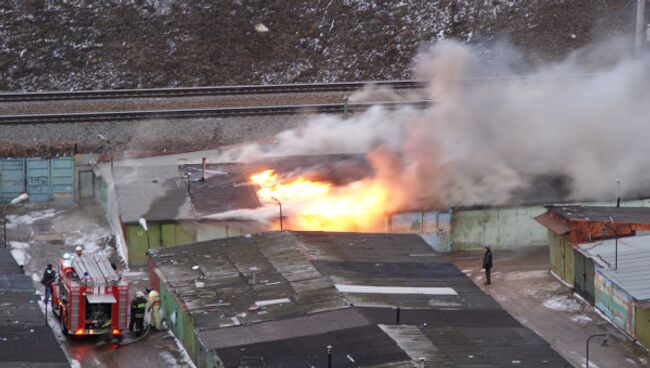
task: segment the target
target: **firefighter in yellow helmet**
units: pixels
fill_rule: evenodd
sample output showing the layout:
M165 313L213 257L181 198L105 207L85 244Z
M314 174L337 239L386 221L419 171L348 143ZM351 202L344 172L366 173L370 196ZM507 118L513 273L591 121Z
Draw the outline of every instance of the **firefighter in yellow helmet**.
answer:
M162 329L160 314L160 295L156 290L152 290L149 292L147 304L147 309L150 313L151 318L150 321L150 325L154 328L158 330Z

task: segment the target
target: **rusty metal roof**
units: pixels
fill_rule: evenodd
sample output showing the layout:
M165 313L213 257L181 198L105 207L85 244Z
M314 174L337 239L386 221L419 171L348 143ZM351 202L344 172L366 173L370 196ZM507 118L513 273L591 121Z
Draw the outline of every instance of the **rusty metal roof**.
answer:
M556 206L547 206L548 211L554 213L571 221L607 222L635 224L650 224L650 207L628 207L594 206L567 205L560 205Z
M566 225L563 221L553 216L548 212L543 214L535 217L534 219L557 235L562 235L567 233L570 231L570 227Z

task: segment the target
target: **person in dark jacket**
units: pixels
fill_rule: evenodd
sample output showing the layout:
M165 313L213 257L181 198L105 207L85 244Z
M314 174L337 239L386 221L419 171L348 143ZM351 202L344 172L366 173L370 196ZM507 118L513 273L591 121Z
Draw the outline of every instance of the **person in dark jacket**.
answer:
M493 265L492 257L492 253L490 247L486 246L485 248L486 250L483 259L483 268L485 271L486 280L484 284L486 285L490 285L491 283L491 274L490 276L491 269Z
M147 299L144 293L140 291L138 291L135 298L131 302L131 316L130 321L129 330L136 333L136 335L140 335L143 331L145 311L147 303Z
M41 282L45 287L45 292L44 303L48 303L49 299L51 295L51 285L54 281L56 277L56 273L53 269L53 268L52 264L47 264L47 266L44 272L42 277Z

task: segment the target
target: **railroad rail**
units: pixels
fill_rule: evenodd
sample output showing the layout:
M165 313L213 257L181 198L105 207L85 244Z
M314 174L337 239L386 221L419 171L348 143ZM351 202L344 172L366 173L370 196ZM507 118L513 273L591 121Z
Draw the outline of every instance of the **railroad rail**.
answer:
M223 86L203 87L163 88L139 89L95 90L79 91L60 91L5 93L0 94L0 102L42 101L65 100L123 99L132 98L183 97L240 95L294 93L327 92L345 92L357 90L367 85L382 86L389 87L393 89L410 89L423 88L427 82L412 80L402 81L379 81L297 84Z
M250 107L232 107L213 109L150 110L136 111L101 112L81 113L45 114L0 115L0 125L42 124L63 123L82 123L143 120L157 119L200 118L272 115L291 115L303 113L342 113L346 111L353 112L363 111L373 106L379 105L389 108L394 108L404 106L409 106L417 108L424 108L432 104L432 100L415 101L356 103L344 104L320 104Z

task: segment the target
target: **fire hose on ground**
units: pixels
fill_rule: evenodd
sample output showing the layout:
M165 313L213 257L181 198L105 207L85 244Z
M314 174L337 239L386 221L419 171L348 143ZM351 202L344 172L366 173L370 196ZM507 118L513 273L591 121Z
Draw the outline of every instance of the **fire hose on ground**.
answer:
M123 341L118 345L123 346L129 345L136 342L140 341L147 337L147 336L151 329L149 326L147 326L143 333L139 336L134 339Z

